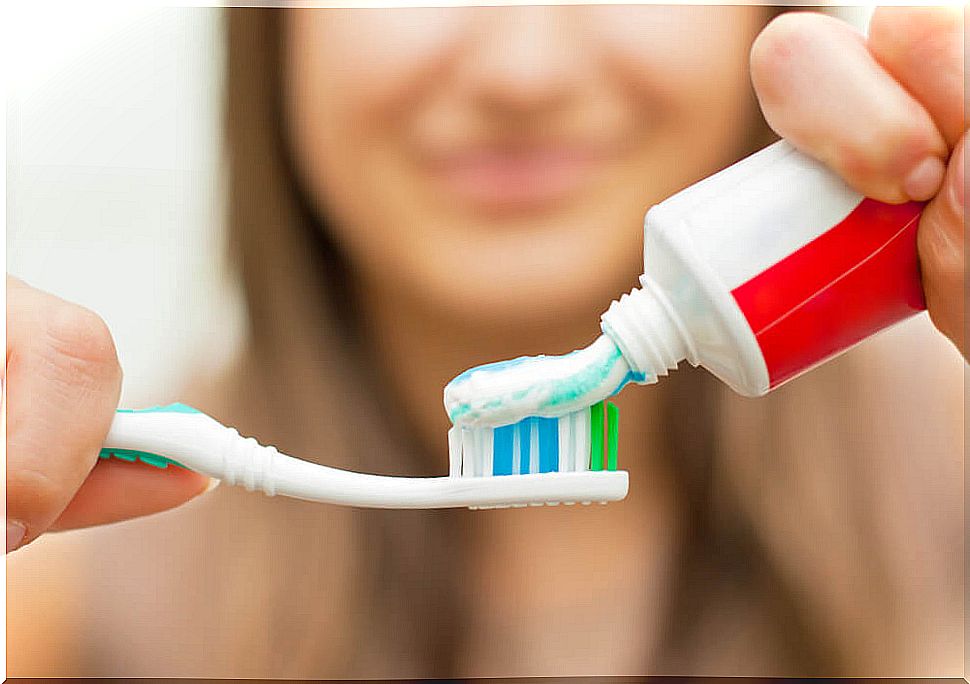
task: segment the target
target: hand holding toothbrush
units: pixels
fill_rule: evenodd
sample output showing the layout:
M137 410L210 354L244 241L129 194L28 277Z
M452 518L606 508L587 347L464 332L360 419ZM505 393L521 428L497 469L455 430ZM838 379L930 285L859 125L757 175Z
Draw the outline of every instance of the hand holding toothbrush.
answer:
M964 234L966 144L964 41L964 8L955 6L910 8L899 7L877 8L872 18L868 39L838 19L812 12L795 12L782 15L762 31L751 52L752 79L767 121L776 132L804 152L828 165L856 190L869 197L891 203L928 200L918 228L918 247L925 296L932 322L969 358L965 337Z
M441 442L449 451L450 473L439 477L389 477L336 469L280 453L188 406L178 404L139 410L115 409L122 379L112 339L104 323L92 312L38 291L8 276L9 329L5 382L16 386L8 412L7 528L8 552L50 530L89 526L132 518L174 507L205 491L213 478L254 491L340 505L387 508L494 507L605 502L623 499L628 489L627 473L616 469L616 409L601 404L556 420L528 422L509 433L508 455L516 452L517 471L493 472L490 444L491 432L452 430Z
M210 478L183 468L164 468L97 458L114 415L121 387L122 374L110 333L102 320L93 312L37 290L16 279L7 276L7 344L4 383L4 400L6 413L7 553L33 540L47 531L91 526L145 515L178 506L206 490ZM11 383L17 391L6 394Z

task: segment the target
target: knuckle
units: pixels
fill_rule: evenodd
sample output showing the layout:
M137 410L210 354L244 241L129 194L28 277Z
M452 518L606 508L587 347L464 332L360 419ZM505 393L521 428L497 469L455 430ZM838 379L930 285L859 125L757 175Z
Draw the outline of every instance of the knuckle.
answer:
M96 373L100 377L108 376L120 378L120 369L112 336L105 322L98 315L86 308L71 304L60 302L52 306L46 317L45 324L45 336L48 349L58 361L72 367L82 367Z

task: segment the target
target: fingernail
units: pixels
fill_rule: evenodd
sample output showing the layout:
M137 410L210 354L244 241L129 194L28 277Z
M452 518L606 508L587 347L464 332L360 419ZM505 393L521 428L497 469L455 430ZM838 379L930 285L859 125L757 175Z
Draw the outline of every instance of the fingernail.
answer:
M19 547L25 536L26 532L26 527L18 522L8 521L6 527L6 553L9 553Z
M943 180L945 172L945 166L938 157L932 156L924 159L912 170L903 183L903 188L907 196L914 201L924 201L933 197L937 192Z
M215 478L211 478L207 486L203 491L202 494L206 494L218 487L222 480Z

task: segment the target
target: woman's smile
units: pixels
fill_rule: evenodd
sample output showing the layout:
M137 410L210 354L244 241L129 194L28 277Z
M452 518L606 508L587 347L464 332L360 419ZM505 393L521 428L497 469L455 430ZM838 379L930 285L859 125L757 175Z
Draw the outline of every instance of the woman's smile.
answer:
M432 158L427 167L436 183L449 195L471 208L488 211L508 211L539 210L567 200L578 193L593 177L601 172L613 156L601 147L571 143L537 144L520 145L487 145L467 148Z

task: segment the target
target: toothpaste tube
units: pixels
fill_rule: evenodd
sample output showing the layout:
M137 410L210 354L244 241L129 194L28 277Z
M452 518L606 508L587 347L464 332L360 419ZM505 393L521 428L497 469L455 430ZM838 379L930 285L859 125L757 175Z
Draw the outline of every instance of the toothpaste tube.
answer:
M602 331L616 344L632 373L647 379L666 374L683 360L706 368L742 395L760 396L881 330L925 309L916 248L916 234L922 203L890 205L860 196L827 168L781 141L686 189L648 210L645 223L643 286L619 298L602 317Z

